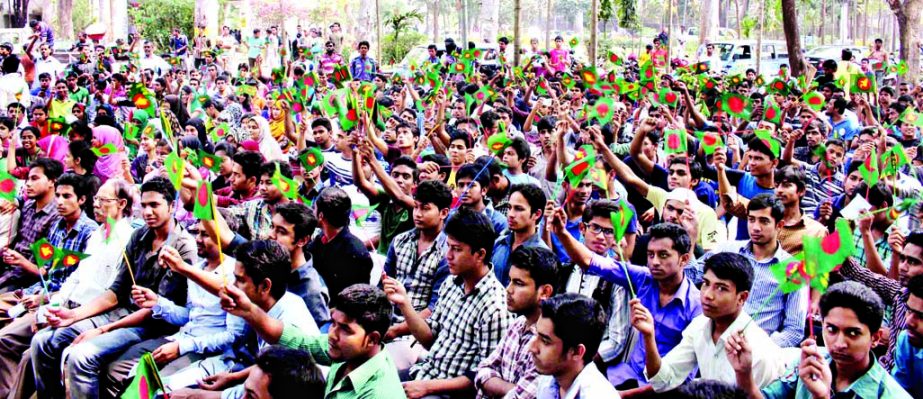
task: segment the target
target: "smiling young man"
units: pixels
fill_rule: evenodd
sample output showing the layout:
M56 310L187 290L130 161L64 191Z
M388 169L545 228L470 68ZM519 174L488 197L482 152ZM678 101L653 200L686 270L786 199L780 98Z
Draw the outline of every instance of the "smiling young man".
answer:
M260 153L249 151L243 151L233 155L231 165L231 172L228 181L228 186L215 190L216 205L219 207L228 207L252 200L257 198L259 194L258 187L261 178L260 166L262 163L262 157Z
M657 349L654 323L650 311L636 299L632 301L632 323L641 334L645 343L646 355L645 373L655 393L670 391L683 384L697 368L703 380L717 380L731 384L736 383L735 370L729 362L725 350L725 344L731 335L750 326L751 317L742 311L753 282L753 269L748 259L738 254L722 253L709 258L704 265L705 272L701 289L702 310L703 314L694 319L684 331L682 341L665 356L661 357ZM755 348L753 374L758 386L763 387L780 376L785 364L778 360L779 349L763 330L754 325L746 330L746 335Z
M844 282L832 285L820 300L820 307L823 318L823 341L826 347L819 349L814 339L808 338L801 345L801 361L786 375L760 390L752 379L751 362L753 346L746 335L734 334L726 345L728 356L736 372L738 385L753 399L837 398L844 397L869 399L874 398L907 399L912 398L887 372L878 362L871 350L880 340L883 334L881 328L884 306L880 298L869 288L855 282Z
M272 227L272 213L275 206L289 201L275 184L273 184L272 178L278 169L281 175L290 179L293 177L291 168L288 163L274 161L261 164L259 168L259 177L257 186L258 198L227 208L226 217L235 222L235 225L240 226L240 234L244 237L254 240L260 240L267 239ZM233 236L222 238L222 247L227 249Z
M501 284L508 285L509 281L510 258L513 251L520 247L537 247L548 248L537 231L537 227L542 217L546 199L544 192L537 185L525 184L517 184L512 187L510 198L510 209L507 215L508 229L502 232L495 242L491 262L493 264L494 272Z
M534 398L537 374L529 349L529 342L534 338L533 327L540 317L542 301L554 295L554 287L557 282L558 263L556 257L549 249L537 247L518 247L511 256L510 282L507 288L507 310L519 316L512 324L496 350L480 363L474 382L477 389L477 398L507 397L524 399Z

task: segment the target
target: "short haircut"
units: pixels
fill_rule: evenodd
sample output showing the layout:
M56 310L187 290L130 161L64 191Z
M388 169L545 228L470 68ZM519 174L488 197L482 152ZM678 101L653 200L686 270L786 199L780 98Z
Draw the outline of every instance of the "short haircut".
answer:
M535 214L543 211L547 201L546 195L542 189L533 184L514 184L510 190L510 196L514 193L519 192L526 200L530 207L530 214Z
M552 116L545 116L547 117L542 117L539 121L537 125L537 130L539 131L550 130L554 130L556 123L556 118Z
M133 204L135 200L135 189L134 185L130 184L126 181L122 179L111 179L106 182L112 182L114 186L115 195L117 199L125 200L126 204L123 213L123 217L130 217L133 211Z
M890 207L894 205L894 200L891 188L884 181L880 181L870 188L869 188L866 182L861 182L857 187L855 192L858 193L867 192L867 200L870 205L880 208Z
M755 136L754 136L747 142L748 150L758 152L766 155L771 159L769 160L774 160L778 158L776 154L772 150L769 145L760 138Z
M496 233L491 222L485 214L473 210L468 207L460 207L452 217L450 217L445 226L445 234L453 239L470 246L471 254L482 249L486 251L485 260L487 263L491 259L494 243L497 237Z
M863 161L855 160L854 160L847 165L846 170L846 175L852 174L854 172L859 171L860 167L863 165Z
M854 281L846 281L832 285L820 299L820 308L822 317L826 318L831 309L838 307L849 309L854 311L860 322L868 327L871 333L875 333L880 329L884 313L884 306L880 297L869 287Z
M477 163L471 164L464 164L456 173L456 181L465 178L469 178L478 183L483 188L487 188L490 181L490 173L479 173L484 166L485 165Z
M848 101L846 99L842 98L835 98L833 101L833 106L835 110L836 110L838 114L844 114L848 105Z
M83 199L88 201L89 189L88 184L84 178L73 173L65 173L56 180L55 188L62 186L71 186L76 196L85 198Z
M737 386L724 382L716 380L695 379L682 385L674 391L670 392L669 397L675 399L747 399L747 394Z
M911 244L923 248L923 231L918 231L912 232L906 236L904 241L904 245Z
M140 191L142 195L147 192L153 192L161 194L164 198L168 205L172 205L176 197L176 190L171 181L164 177L160 176L155 176L143 183Z
M232 156L232 160L241 167L241 169L246 178L255 178L259 180L261 173L261 166L263 163L263 157L260 153L252 151L243 151L237 153Z
M392 172L397 166L405 166L411 169L412 178L414 182L419 182L419 170L416 163L413 159L406 155L402 155L395 159L391 164L391 168Z
M312 237L317 226L318 222L312 210L303 204L295 201L290 201L285 203L280 204L275 207L275 213L279 214L286 222L294 225L294 235L295 241Z
M379 332L382 341L391 324L393 308L385 294L380 288L365 284L354 284L342 290L337 296L336 309L342 312L349 318L354 320L365 329L367 334L373 332Z
M510 264L515 267L528 271L536 286L548 285L555 286L558 280L558 274L560 266L557 258L553 252L546 248L535 246L527 246L521 245L514 250L510 257Z
M609 219L611 214L620 210L619 204L614 201L601 199L589 202L582 216L582 223L588 223L593 219L599 217Z
M707 273L710 269L718 279L728 280L733 282L738 292L751 290L754 276L753 266L747 258L740 254L728 252L720 252L706 259L704 263L703 271Z
M61 162L51 158L38 158L29 165L30 170L34 168L42 168L44 176L50 180L57 180L63 173L63 165Z
M267 278L271 281L270 295L276 300L280 299L286 292L288 279L291 272L291 262L289 252L276 241L270 240L254 240L242 244L235 252L235 258L243 267L245 274L257 285Z
M747 207L747 212L766 209L770 209L770 214L775 223L782 221L785 208L781 201L776 198L774 194L767 193L763 193L755 196L751 199Z
M325 118L316 118L318 119L314 119L311 123L311 128L313 129L317 127L323 127L327 130L332 133L333 129L332 130L332 125L329 119Z
M909 294L917 297L923 299L923 275L918 275L909 279L907 287L908 287ZM918 243L914 245L919 245Z
M650 228L649 233L650 241L657 239L669 239L673 242L672 249L676 251L681 255L688 253L692 247L692 241L687 231L680 225L673 223L659 223Z
M309 352L289 348L279 345L271 345L262 350L256 360L256 365L269 379L267 390L271 397L277 399L288 397L294 392L310 397L322 397L326 388L326 380Z
M489 110L482 113L479 118L481 124L484 129L491 129L495 127L499 117L496 112Z
M836 70L837 68L837 63L835 60L829 59L825 60L822 64L822 68L827 69L832 69Z
M531 151L528 143L524 138L520 137L516 137L510 142L509 148L512 148L516 153L520 160L525 160L531 156Z
M281 175L289 179L293 178L293 173L290 166L289 162L271 161L263 163L260 167L260 177L267 175L271 177L275 174L277 169Z
M473 147L473 140L470 135L466 132L462 130L454 130L450 135L449 144L457 140L462 140L466 148L469 149Z
M368 41L363 40L358 43L357 48L360 48L364 46L367 48L370 48L370 45Z
M796 185L798 191L804 191L806 188L806 176L804 171L800 168L791 165L787 165L777 170L775 174L775 180L777 184L786 183L791 183Z
M91 174L95 167L98 157L92 150L89 142L82 140L77 140L69 143L68 145L69 151L74 158L79 159L79 166Z
M236 153L236 147L228 142L221 142L215 145L214 152L223 151L228 158L233 158Z
M543 300L541 306L541 317L550 319L554 325L554 334L563 341L563 350L575 348L582 343L586 350L583 357L584 364L590 364L596 354L607 324L607 318L603 307L594 299L575 293L563 293L547 299Z
M440 210L447 209L452 205L453 197L451 189L444 182L437 180L428 180L420 183L417 187L414 196L414 200L418 201L423 204L433 204Z
M693 180L702 178L703 171L702 167L700 163L685 156L682 155L671 158L668 164L668 168L673 165L678 164L687 166L689 170L690 175Z
M318 217L322 214L325 221L334 227L338 228L346 226L349 222L349 218L352 206L351 200L345 191L337 187L329 187L324 189L320 192L316 201L316 206Z

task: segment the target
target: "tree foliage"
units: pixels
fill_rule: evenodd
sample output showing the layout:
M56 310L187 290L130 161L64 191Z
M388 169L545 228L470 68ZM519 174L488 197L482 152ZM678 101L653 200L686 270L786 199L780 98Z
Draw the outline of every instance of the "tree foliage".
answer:
M173 27L179 27L182 33L190 37L193 35L194 12L194 3L184 0L145 0L136 8L129 7L129 16L143 37L156 43L160 49L166 49Z

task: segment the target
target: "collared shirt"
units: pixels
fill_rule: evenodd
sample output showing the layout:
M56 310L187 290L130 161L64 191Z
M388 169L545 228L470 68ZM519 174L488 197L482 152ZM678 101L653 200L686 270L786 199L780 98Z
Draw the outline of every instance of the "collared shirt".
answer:
M356 56L350 63L349 69L353 79L356 80L367 81L371 81L373 75L377 73L377 65L374 59L368 56L364 57Z
M649 268L631 265L594 254L587 271L615 284L625 287L631 287L643 305L649 309L653 316L658 338L657 343L658 351L662 356L669 353L682 339L682 332L691 321L702 312L699 290L685 277L673 297L665 306L661 306L659 286L652 276ZM646 352L643 341L639 340L626 361L610 368L608 372L610 382L615 386L632 379L636 380L643 385L646 381L643 374Z
M803 213L801 219L791 226L783 226L778 235L779 242L784 250L791 254L801 253L803 247L803 236L823 237L827 232L826 227L815 220L807 216L807 213Z
M474 379L479 363L493 352L507 329L511 318L507 310L505 288L498 282L491 269L478 283L470 293L466 293L463 280L458 277L447 279L440 289L440 298L432 315L427 321L435 338L429 352L416 364L410 370L417 380L445 379L464 376Z
M105 228L98 228L89 237L85 251L89 256L81 262L69 277L65 280L57 294L58 302L63 303L69 301L79 304L86 304L103 292L111 285L118 273L118 269L123 259L122 253L134 230L127 218L121 218L115 225L108 244L105 239Z
M526 317L521 315L511 325L495 351L480 363L474 382L477 389L477 399L488 398L483 392L484 384L490 379L496 377L504 381L515 384L514 388L503 397L507 399L530 399L535 397L537 373L528 346L534 335Z
M384 267L385 272L402 283L405 288L412 307L419 312L426 308L434 309L439 299L439 289L449 274L448 265L445 255L447 247L446 236L443 231L438 235L430 247L418 256L418 243L421 232L415 228L395 237L388 252ZM403 316L395 312L393 322L403 322Z
M262 240L267 239L272 228L272 216L268 204L261 198L257 198L226 209L228 212L228 217L236 217L242 226L246 226L249 231L251 240Z
M39 237L47 237L52 225L60 219L56 209L56 200L54 199L40 209L36 209L36 200L27 200L21 208L21 212L19 222L20 227L13 248L31 262L35 260L30 247Z
M509 273L510 265L510 259L513 249L515 234L507 228L496 240L493 248L492 261L494 268L494 272L501 285L506 286L510 283ZM537 247L549 249L538 233L533 233L530 237L520 244L520 247Z
M343 64L343 57L339 54L335 52L331 54L325 52L320 55L320 63L321 69L325 75L329 76L333 73L336 66Z
M392 199L389 195L382 191L377 194L369 197L369 205L377 205L381 216L381 222L378 247L377 249L380 254L385 255L388 253L391 241L397 235L408 231L414 227L412 216L412 209Z
M728 338L733 332L740 331L747 327L746 336L752 351L752 377L757 386L764 387L781 376L786 366L779 355L780 349L769 337L767 333L755 325L749 326L751 317L742 311L735 320L721 335L716 342L712 337L714 325L713 320L702 314L694 319L684 331L682 341L662 359L659 371L656 375L648 376L651 385L655 392L665 392L676 388L686 381L687 377L698 368L702 379L717 380L736 386L736 373L729 361L725 349L725 344Z
M309 253L305 253L308 258L307 262L293 270L289 275L289 279L287 287L287 291L292 293L302 298L315 321L319 325L326 325L331 319L328 305L330 300L329 292L323 279L313 266L313 259Z
M894 355L895 365L891 374L899 384L912 396L916 398L923 398L923 348L913 346L910 342L907 330L900 332L898 339L898 343Z
M370 283L371 271L373 266L371 256L361 240L351 233L348 227L344 227L334 238L326 242L322 233L309 243L306 252L311 254L314 268L322 278L328 288L330 296L334 298L345 288L353 284L362 283L366 284Z
M620 397L619 393L600 371L592 364L587 364L573 382L571 386L562 398L560 395L560 387L557 381L553 376L547 375L543 375L538 379L537 384L536 399L594 399L598 398L619 399Z
M182 326L178 332L166 339L178 343L180 356L191 353L205 355L225 352L238 338L243 336L245 332L244 326L239 323L229 323L227 319L235 317L222 310L219 298L195 283L187 283L187 302L185 306L179 306L165 298L159 297L157 303L152 309L154 319L162 319L173 325ZM225 261L209 273L217 275L224 275L228 284L233 283L236 260L230 257L225 257ZM204 259L198 266L201 270L207 266Z
M318 364L330 366L325 391L324 399L393 398L398 399L406 397L395 366L387 351L383 350L344 376L340 376L341 368L346 363L340 362L334 363L329 355L329 341L327 335L310 335L289 324L285 324L279 341L280 345L309 352Z
M49 243L59 249L83 253L86 249L89 238L99 226L95 221L87 217L82 211L75 225L68 230L66 221L62 218L52 225L48 239ZM68 276L75 271L77 267L68 267L50 262L43 266L46 272L45 281L50 292L57 292ZM37 283L23 291L30 294L35 294L43 291L42 283Z
M716 253L725 252L737 253L745 256L750 260L754 270L753 288L750 292L750 296L745 305L744 311L753 316L756 323L767 332L775 343L782 348L795 347L799 345L803 338L808 306L808 292L806 286L794 292L785 294L778 290L778 282L772 272L771 267L777 263L791 258L790 254L784 250L780 243L772 257L762 260L756 260L752 250L752 243L748 240L741 240L724 243L709 254L703 255L703 260ZM761 306L766 302L765 307Z
M894 307L887 324L890 328L890 338L887 352L880 362L887 369L891 369L895 362L896 350L899 335L906 327L907 298L910 292L897 281L873 272L862 266L853 259L849 259L839 268L839 273L846 279L858 282L873 289L879 296L887 307Z
M878 362L873 353L869 353L873 363L871 368L843 391L837 392L835 385L830 386L831 398L836 399L854 398L859 399L911 399L910 395L897 383ZM786 375L762 389L762 393L765 399L809 399L813 396L804 385L798 373L798 362L794 362L787 372ZM835 377L836 373L835 366L825 348L818 348L823 354L824 360L830 364L831 371Z
M841 169L834 171L829 169L821 175L820 168L821 162L807 168L805 175L807 178L807 189L805 194L802 198L801 207L805 214L811 214L819 206L824 202L844 193L843 183L845 180L846 176Z
M887 239L892 227L889 227L880 239L876 240L874 243L877 254L878 253L883 265L886 270L890 269L891 265L892 250ZM857 228L853 230L853 239L856 244L852 257L860 264L868 264L868 259L861 231Z

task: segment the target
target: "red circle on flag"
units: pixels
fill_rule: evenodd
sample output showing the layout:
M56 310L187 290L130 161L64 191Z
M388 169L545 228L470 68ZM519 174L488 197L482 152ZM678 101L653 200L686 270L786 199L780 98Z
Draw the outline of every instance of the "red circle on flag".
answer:
M0 192L5 193L10 193L14 191L15 189L15 183L13 179L9 178L1 180L0 183Z

